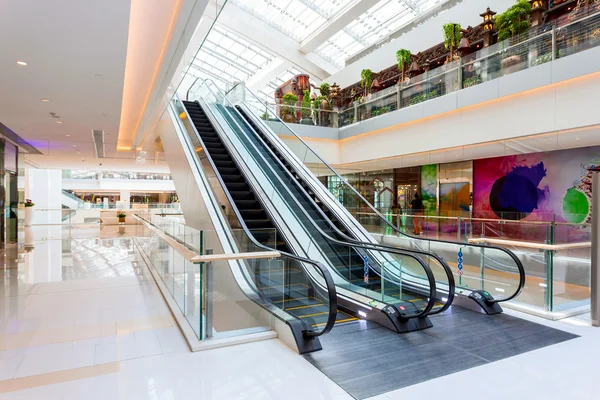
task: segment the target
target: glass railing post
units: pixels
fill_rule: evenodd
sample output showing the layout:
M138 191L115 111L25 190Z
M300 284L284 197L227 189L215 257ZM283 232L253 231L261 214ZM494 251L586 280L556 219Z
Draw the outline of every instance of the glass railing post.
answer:
M482 283L482 288L484 287L485 277L485 247L481 247L480 260L480 279Z
M553 309L553 264L554 250L544 249L545 269L545 310L550 313ZM554 222L552 224L546 227L546 237L545 244L553 244L554 228Z
M385 272L385 264L381 267L380 271L380 275L381 295L381 301L384 302L385 300L385 280L384 276Z
M457 240L460 244L461 240L461 217L459 214L457 221Z
M552 40L552 45L551 49L552 53L552 60L555 60L557 55L556 52L556 26L554 25L553 24L551 32Z
M458 76L458 90L462 90L463 88L463 60L462 56L459 60L457 72Z
M204 273L203 272L204 290L204 337L208 339L212 337L213 323L213 270L212 261L207 263L203 263ZM206 249L204 254L208 255L213 254L213 249ZM202 315L201 318L202 321Z
M353 120L355 123L358 122L358 102L354 101L353 100L354 114L354 118Z

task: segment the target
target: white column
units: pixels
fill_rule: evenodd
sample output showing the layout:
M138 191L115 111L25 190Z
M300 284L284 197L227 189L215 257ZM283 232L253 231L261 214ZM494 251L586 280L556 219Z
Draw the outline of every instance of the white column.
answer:
M58 224L62 223L62 190L62 171L58 170L30 168L26 170L26 198L31 199L35 205L33 209L31 220L33 225L40 224ZM44 211L46 210L54 210L52 211Z
M130 190L125 189L121 189L120 192L120 201L123 206L122 208L127 209L131 208L130 207L130 199L131 195ZM116 207L119 208L121 207Z
M592 169L592 197L592 227L591 266L591 315L592 325L596 327L600 327L600 244L600 189L600 166Z

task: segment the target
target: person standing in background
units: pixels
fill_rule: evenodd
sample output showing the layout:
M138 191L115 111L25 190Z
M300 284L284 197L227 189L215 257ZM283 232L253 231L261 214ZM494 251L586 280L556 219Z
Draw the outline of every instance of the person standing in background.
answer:
M422 202L418 193L415 192L414 199L411 203L411 207L413 215L413 234L417 235L421 235L422 230L421 227L421 220L424 209L424 206Z

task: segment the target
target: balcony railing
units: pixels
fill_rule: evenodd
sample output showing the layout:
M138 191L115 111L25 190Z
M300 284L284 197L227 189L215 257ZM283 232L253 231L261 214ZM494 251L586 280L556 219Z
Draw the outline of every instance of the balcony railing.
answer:
M517 72L553 61L600 45L600 8L589 8L588 15L575 21L570 21L566 18L538 28L520 36L506 40L466 56L458 60L441 65L424 73L372 94L344 109L335 111L278 104L269 104L286 123L303 124L337 128L346 126L366 120L400 109L408 107ZM267 117L266 110L257 107L254 111L258 116Z

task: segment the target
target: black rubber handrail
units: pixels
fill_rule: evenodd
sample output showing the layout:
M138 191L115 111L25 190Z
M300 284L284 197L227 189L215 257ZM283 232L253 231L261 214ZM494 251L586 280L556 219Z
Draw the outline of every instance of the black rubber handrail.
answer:
M443 307L429 313L431 315L440 313L446 311L451 305L454 299L455 293L455 280L451 268L444 259L437 254L420 250L406 250L376 243L364 242L348 236L342 232L338 228L315 202L302 185L298 184L297 186L311 203L318 213L336 234L345 240L341 243L345 245L351 243L360 248L367 248L377 251L382 251L395 254L401 254L412 256L416 258L414 254L418 254L435 259L441 266L448 280L448 297ZM257 133L256 137L274 157L282 168L287 172L291 179L297 181L283 164L274 152L268 146L264 141L261 136ZM322 231L315 223L315 227L322 235L335 242L340 242ZM243 109L239 114L248 122L249 117ZM253 127L248 123L251 129ZM424 262L419 258L420 262ZM321 203L325 206L325 203Z
M390 253L407 256L413 258L421 265L425 272L429 285L429 296L430 300L425 308L419 312L406 318L414 318L423 317L429 314L435 302L437 291L435 277L430 268L421 258L403 250L395 249L389 252ZM314 228L326 239L336 244L353 248L357 247L375 251L382 251L371 244L352 244L333 238L324 232L316 223L304 208L290 191L277 173L271 169L274 175L279 181L291 200L295 202L298 207ZM260 153L253 143L250 144L258 155L269 168L272 168L270 164ZM275 160L279 163L285 173L289 174L289 171L283 166L278 158L273 155ZM315 208L319 208L309 195L307 198ZM270 151L262 139L258 138L262 144ZM372 271L377 272L369 266ZM383 269L385 267L379 266Z
M523 265L516 255L508 249L496 246L470 243L466 244L458 242L454 242L441 239L424 239L413 236L402 231L397 227L386 219L380 212L351 185L347 183L345 179L340 176L337 171L330 166L321 156L311 149L301 137L282 120L279 117L276 112L256 96L246 87L244 83L237 83L225 94L227 95L239 86L243 86L246 91L251 94L256 101L265 107L280 123L284 124L293 135L307 148L311 150L312 154L328 167L330 171L338 177L342 183L358 196L370 209L392 229L397 233L415 240L428 240L432 242L444 243L466 247L488 248L501 251L507 254L515 263L519 272L519 285L513 294L503 299L494 299L488 302L494 303L512 300L520 294L524 287L525 283L525 271Z
M324 278L327 291L329 304L328 317L325 327L321 331L316 331L308 329L303 333L307 336L314 337L330 332L334 325L337 317L337 295L335 285L332 277L328 269L319 262L315 261L289 253L278 251L283 255L300 262L300 264L305 263L313 265L320 271ZM275 250L260 243L256 240L247 226L227 188L210 154L205 151L206 157L232 208L240 224L246 235L255 246L265 250L272 251ZM190 117L192 127L197 139L205 150L206 147L202 139L193 122ZM189 117L189 113L183 102L178 97L178 100ZM305 274L311 279L309 273L305 271ZM266 301L272 302L265 298Z

